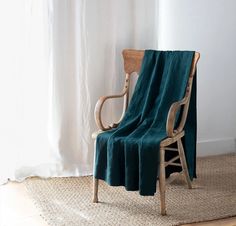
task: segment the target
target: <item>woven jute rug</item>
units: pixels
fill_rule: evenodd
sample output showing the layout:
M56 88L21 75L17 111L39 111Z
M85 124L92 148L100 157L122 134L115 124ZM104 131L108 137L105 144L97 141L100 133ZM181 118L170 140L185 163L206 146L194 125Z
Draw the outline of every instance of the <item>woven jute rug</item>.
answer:
M170 182L167 187L167 216L161 216L160 211L159 192L153 197L142 197L136 192L128 192L122 187L111 187L101 181L99 188L99 195L100 203L96 204L92 204L92 177L66 178L41 179L37 178L33 178L29 179L24 182L30 195L41 212L41 216L45 219L48 225L56 226L99 225L120 225L124 226L129 225L159 225L163 226L174 225L224 218L232 216L236 216L236 155L226 155L202 158L198 159L197 169L198 173L198 177L193 183L194 188L190 190L186 188L183 178L178 174L173 175L169 178Z

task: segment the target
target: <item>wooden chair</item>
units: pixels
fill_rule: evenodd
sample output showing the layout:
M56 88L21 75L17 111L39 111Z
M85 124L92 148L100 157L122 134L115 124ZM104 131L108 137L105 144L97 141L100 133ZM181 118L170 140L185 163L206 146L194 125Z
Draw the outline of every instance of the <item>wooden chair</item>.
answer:
M172 104L169 110L166 124L166 128L167 136L160 144L160 157L159 184L161 204L161 214L166 215L165 193L166 187L166 180L165 169L168 165L181 166L183 174L187 183L189 189L193 188L192 187L191 182L189 175L184 151L183 146L181 139L185 134L184 128L187 117L188 110L189 106L192 87L193 79L196 69L196 65L201 55L196 51L193 59L190 73L185 95L181 101L176 102ZM123 90L121 94L100 97L96 105L94 115L95 113L95 121L100 131L93 133L92 137L96 139L97 135L100 133L117 127L125 114L128 105L129 97L129 93L130 77L133 72L139 73L141 67L142 61L144 55L144 51L140 50L135 50L127 49L123 51L124 66L125 74L125 82ZM102 121L101 114L102 108L105 101L112 98L124 98L124 102L122 115L119 121L108 126L105 126ZM96 203L98 202L98 186L99 180L95 178L93 180L93 202ZM174 129L175 118L177 113L181 106L183 106L183 111L181 120L177 129ZM167 162L165 162L165 151L173 151L178 152L178 155ZM177 149L169 146L174 143L177 143ZM180 163L176 163L174 162L180 158Z

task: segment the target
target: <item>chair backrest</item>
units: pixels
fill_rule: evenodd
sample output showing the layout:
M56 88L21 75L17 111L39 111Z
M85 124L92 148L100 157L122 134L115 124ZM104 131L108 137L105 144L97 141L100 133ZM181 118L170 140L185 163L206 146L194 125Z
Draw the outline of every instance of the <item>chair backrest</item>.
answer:
M122 51L122 53L124 61L124 67L125 73L130 75L131 74L134 72L139 73L144 55L144 50L125 49L125 50ZM196 68L197 63L200 57L200 53L196 52L195 53L194 58L192 64L191 73L190 71L190 76L192 76L195 74Z
M127 88L127 93L125 97L125 98L124 112L126 108L127 108L129 95L129 91L130 75L135 72L139 74L141 68L142 62L144 55L144 50L143 50L124 49L122 53L124 61L124 69L126 74L125 85L126 90ZM185 95L183 101L184 99L185 104L184 105L182 117L179 125L178 130L181 131L184 127L186 121L189 105L191 93L192 88L193 78L195 74L196 68L197 63L200 57L200 53L196 52L193 59L190 73L188 83L186 89Z
M127 74L132 74L134 72L139 73L144 55L144 51L143 50L139 50L125 49L122 53L124 61L124 69Z

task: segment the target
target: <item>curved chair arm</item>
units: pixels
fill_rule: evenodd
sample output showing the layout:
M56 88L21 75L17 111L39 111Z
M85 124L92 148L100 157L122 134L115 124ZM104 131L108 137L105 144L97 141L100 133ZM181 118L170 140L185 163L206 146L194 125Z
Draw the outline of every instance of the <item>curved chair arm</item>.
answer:
M126 74L125 84L122 93L117 95L104 96L100 97L96 104L94 113L95 121L99 129L103 131L106 131L117 127L123 118L128 105L129 84L129 76L130 75ZM123 111L121 116L118 122L116 123L114 123L106 127L103 124L101 116L102 108L106 100L116 98L120 98L123 97L125 98L124 101Z
M185 97L180 101L173 103L170 108L168 113L167 120L166 129L168 138L169 137L173 137L182 131L184 128L187 117L188 111L191 95L193 79L196 71L196 65L200 57L200 54L197 52L195 52L189 77L188 83L186 88ZM182 117L179 124L177 129L175 130L174 130L176 115L177 111L179 110L182 105L185 105L183 110Z
M167 122L166 127L167 135L168 137L172 137L176 135L178 133L182 132L183 129L186 121L188 109L189 102L189 98L187 97L186 97L181 100L182 101L175 102L172 104L169 110L167 118ZM179 110L182 105L186 105L183 111L181 120L179 125L177 129L175 130L174 130L176 115L178 110Z

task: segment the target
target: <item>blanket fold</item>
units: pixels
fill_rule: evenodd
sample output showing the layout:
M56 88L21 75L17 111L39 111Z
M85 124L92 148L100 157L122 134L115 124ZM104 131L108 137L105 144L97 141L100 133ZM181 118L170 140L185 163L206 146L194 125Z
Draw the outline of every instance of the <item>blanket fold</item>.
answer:
M139 190L140 195L154 195L156 191L156 184L159 172L159 149L160 143L166 136L166 122L169 109L172 103L181 100L184 96L194 54L194 51L164 51L146 50L144 56L140 73L133 95L126 113L119 126L115 129L99 134L96 140L96 148L94 172L95 178L105 180L109 185L116 186L124 186L127 190L132 191ZM196 176L196 75L194 79L188 116L185 127L186 134L183 140L187 162L191 179ZM167 178L173 172L180 171L182 167L172 166L167 166L166 171ZM166 161L176 155L174 152L166 152ZM181 115L181 112L177 118L177 122Z

